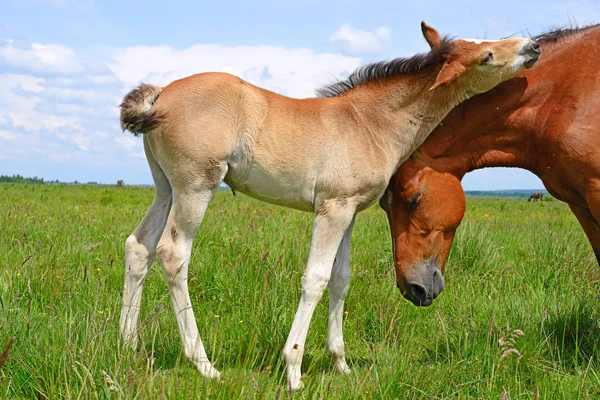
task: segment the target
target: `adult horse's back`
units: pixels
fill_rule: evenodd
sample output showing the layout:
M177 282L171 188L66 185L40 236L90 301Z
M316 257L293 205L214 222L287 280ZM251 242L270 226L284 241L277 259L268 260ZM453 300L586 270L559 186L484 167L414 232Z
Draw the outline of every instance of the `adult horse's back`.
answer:
M529 170L540 178L551 195L567 203L582 226L600 262L600 120L600 25L578 29L559 29L533 38L542 45L544 57L536 66L486 93L472 98L453 110L428 138L398 170L391 180L388 193L380 203L388 214L392 235L397 283L404 295L416 305L430 305L435 293L413 288L422 284L418 279L420 271L434 266L443 272L454 235L465 213L465 197L460 181L467 172L485 167L517 167Z
M329 326L327 348L338 370L347 373L342 334L343 303L349 286L349 245L355 214L378 200L396 169L427 136L452 107L472 95L489 89L535 63L540 53L538 44L530 40L517 38L481 43L443 40L434 29L422 24L423 33L431 48L429 54L362 67L345 80L320 90L323 98L293 99L256 87L234 76L216 73L195 75L172 83L164 88L144 84L127 95L122 103L121 122L124 129L144 134L144 147L156 186L156 197L144 219L126 242L126 271L120 331L126 340L135 345L142 285L156 248L170 292L186 355L204 376L217 378L219 374L209 361L197 328L187 286L188 267L193 240L216 189L224 181L236 190L265 201L316 213L308 265L302 278L302 296L284 351L290 388L295 389L301 385L301 362L309 324L316 305L327 287L330 293Z

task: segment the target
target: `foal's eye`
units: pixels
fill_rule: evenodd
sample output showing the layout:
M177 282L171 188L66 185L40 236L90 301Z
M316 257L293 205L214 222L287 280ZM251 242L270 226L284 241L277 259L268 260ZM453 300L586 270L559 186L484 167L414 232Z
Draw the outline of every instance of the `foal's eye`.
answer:
M493 53L491 52L489 52L485 58L484 58L480 64L481 65L486 65L490 63L493 59Z

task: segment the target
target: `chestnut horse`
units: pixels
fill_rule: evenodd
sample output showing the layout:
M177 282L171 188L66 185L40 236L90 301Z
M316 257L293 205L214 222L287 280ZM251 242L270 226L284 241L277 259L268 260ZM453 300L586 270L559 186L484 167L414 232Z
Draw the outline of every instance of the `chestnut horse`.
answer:
M481 42L442 39L434 29L422 23L422 33L432 49L429 54L362 67L345 80L319 90L323 98L293 99L256 87L234 76L220 73L198 74L172 83L164 88L143 84L128 94L121 105L121 127L136 134L143 133L145 151L156 186L155 199L143 220L126 241L126 269L121 320L121 333L125 340L135 346L143 282L156 250L168 285L186 355L203 376L217 378L219 374L209 361L197 328L187 285L188 267L193 240L215 191L224 180L233 189L265 201L316 213L308 264L302 278L302 296L284 350L289 387L294 390L301 385L301 363L309 324L316 306L327 287L330 295L327 349L339 371L347 373L342 334L343 303L349 286L349 245L355 214L376 202L384 192L394 171L424 140L453 107L472 95L486 91L535 63L541 51L533 40L520 38Z
M419 280L425 270L438 269L443 271L454 236L465 212L465 197L460 181L467 172L485 167L518 167L531 171L540 178L551 195L567 203L582 226L598 259L600 258L600 115L600 24L583 28L557 30L534 38L542 47L545 56L535 67L483 94L476 96L455 108L406 162L401 166L392 179L387 193L379 203L387 213L391 228L397 284L404 296L417 305L429 305L438 293L432 289L432 281Z

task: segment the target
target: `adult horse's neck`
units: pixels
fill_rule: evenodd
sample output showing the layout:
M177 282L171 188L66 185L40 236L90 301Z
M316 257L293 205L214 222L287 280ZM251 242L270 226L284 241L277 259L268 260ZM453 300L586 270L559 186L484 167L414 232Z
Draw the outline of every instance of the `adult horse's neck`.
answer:
M490 92L478 96L456 107L435 130L427 141L413 156L416 161L420 160L438 170L450 172L459 177L473 170L488 167L518 167L534 171L538 168L531 156L531 150L535 149L537 138L535 133L523 131L523 125L527 125L527 115L519 115L519 110L525 106L524 95L528 85L526 77L519 77L504 83Z

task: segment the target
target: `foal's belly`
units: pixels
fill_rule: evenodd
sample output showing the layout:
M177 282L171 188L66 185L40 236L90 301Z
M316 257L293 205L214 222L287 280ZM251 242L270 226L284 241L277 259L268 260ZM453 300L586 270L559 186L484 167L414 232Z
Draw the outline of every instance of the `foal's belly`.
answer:
M235 190L262 201L304 211L315 212L315 201L327 199L352 198L352 203L357 211L362 211L377 202L385 190L389 179L378 179L368 178L346 181L346 185L339 185L342 179L319 179L318 175L310 176L304 175L299 171L266 171L258 166L254 166L243 176L231 168L225 178L225 182Z
M225 182L235 190L257 199L270 203L309 212L314 211L314 182L312 182L299 171L266 171L258 165L253 165L246 174L241 174L233 168L230 168L225 178Z

